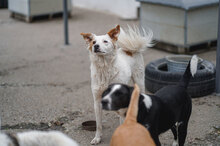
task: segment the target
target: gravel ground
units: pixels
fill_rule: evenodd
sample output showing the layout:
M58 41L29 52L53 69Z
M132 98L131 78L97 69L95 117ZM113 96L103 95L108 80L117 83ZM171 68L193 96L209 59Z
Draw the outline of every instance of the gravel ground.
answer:
M86 50L84 41L79 34L82 32L92 32L98 34L103 34L112 28L117 24L124 26L128 25L139 24L139 20L129 21L121 20L116 16L77 8L73 8L72 17L69 21L70 46L63 46L63 28L62 19L58 18L50 20L39 20L29 24L22 21L9 18L9 11L5 9L0 9L0 114L2 121L2 129L7 132L9 131L14 132L25 131L33 129L44 130L60 130L67 134L78 142L82 146L88 146L96 133L88 131L82 129L81 123L87 120L94 120L93 101L90 86L90 63L87 50ZM220 97L214 95L210 95L202 98L193 99L193 110L189 124L186 145L220 145ZM103 138L100 146L108 146L113 130L119 125L119 120L115 113L111 112L103 112ZM166 52L156 50L152 48L144 53L145 64L170 54ZM171 145L173 140L171 132L166 132L160 136L162 145ZM205 53L198 54L198 56L215 63L216 51L213 50Z

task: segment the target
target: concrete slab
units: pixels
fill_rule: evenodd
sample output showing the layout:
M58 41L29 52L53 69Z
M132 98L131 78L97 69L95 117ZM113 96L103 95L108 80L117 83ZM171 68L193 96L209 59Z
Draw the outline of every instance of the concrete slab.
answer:
M88 146L96 133L82 130L81 123L87 120L95 120L93 105L93 101L90 86L90 63L87 50L86 50L84 41L79 34L82 32L91 32L102 35L117 24L124 26L128 25L139 24L139 21L125 21L120 19L116 16L77 8L73 8L73 16L69 21L70 46L63 46L63 26L61 18L50 20L37 21L30 24L9 18L9 11L4 9L0 9L0 105L0 115L2 120L2 124L6 128L2 131L24 131L34 129L41 123L50 125L49 130L53 129L61 130L70 136L83 146ZM209 144L216 145L220 144L220 98L214 95L210 95L203 98L193 99L193 110L188 130L187 145L207 145ZM111 112L103 112L103 138L101 146L108 146L112 133L119 124L118 116ZM150 49L144 53L145 64L170 54L170 53L159 51L154 49ZM198 56L211 61L215 64L216 50L200 54ZM161 143L165 145L171 145L173 138L169 131L161 136ZM50 127L52 122L63 119L63 128L59 129L59 125ZM16 126L21 128L9 128L18 125Z

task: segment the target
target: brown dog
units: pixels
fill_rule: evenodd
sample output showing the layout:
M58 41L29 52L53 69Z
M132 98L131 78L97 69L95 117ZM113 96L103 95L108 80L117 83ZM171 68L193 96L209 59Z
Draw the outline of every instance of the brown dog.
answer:
M124 123L117 128L114 133L111 140L111 146L155 146L155 144L150 135L148 131L145 127L138 123L137 122L138 104L140 91L139 87L135 84L130 103L128 109L126 117Z

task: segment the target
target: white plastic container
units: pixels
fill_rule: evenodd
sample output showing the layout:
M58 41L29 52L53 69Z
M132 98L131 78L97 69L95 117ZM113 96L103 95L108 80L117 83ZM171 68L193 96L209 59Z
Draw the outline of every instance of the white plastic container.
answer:
M9 0L9 9L12 13L19 14L20 14L29 18L36 16L45 15L52 15L57 13L61 13L63 10L63 0ZM68 0L68 11L71 11L72 6L71 1L72 0Z
M197 45L211 42L217 40L218 12L218 6L219 0L136 0L141 2L140 15L140 22L143 27L148 27L153 30L154 34L154 39L159 42L161 42L180 47L186 48Z

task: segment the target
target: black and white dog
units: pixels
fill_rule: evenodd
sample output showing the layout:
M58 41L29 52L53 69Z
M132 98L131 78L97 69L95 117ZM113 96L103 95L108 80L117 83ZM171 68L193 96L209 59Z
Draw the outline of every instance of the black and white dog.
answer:
M194 55L186 68L185 72L180 81L177 85L173 85L167 86L163 88L158 91L153 95L140 94L139 103L139 108L137 120L149 130L157 146L161 146L158 135L160 134L170 129L171 129L174 136L174 141L173 145L177 145L182 146L184 145L187 133L188 122L191 114L192 105L191 98L188 94L186 90L189 83L190 78L193 77L197 70L198 57ZM131 94L132 96L133 87L128 86L123 84L112 84L102 93L102 108L106 110L110 110L120 112L124 111L124 116L126 113L126 109L129 105Z

